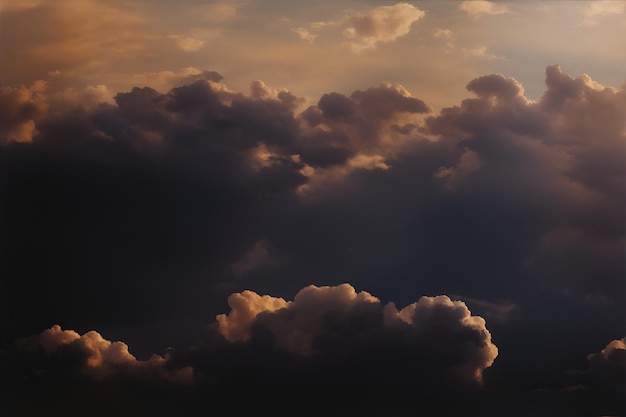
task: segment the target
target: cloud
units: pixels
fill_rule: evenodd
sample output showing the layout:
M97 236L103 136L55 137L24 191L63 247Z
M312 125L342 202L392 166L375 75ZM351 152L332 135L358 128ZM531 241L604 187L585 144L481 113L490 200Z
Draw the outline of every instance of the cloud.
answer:
M38 81L29 86L21 86L16 88L10 87L0 87L0 103L3 110L3 116L0 120L0 144L12 142L30 142L37 132L35 120L42 116L47 111L48 107L44 94L46 87L46 81Z
M334 28L341 28L341 34L351 40L346 45L356 54L376 49L379 44L391 43L404 36L410 32L412 24L424 17L425 12L408 3L399 3L389 6L379 6L366 13L360 13L353 11L346 11L343 16L335 20L313 22L306 25L290 29L303 40L313 44L321 34Z
M349 44L354 52L359 53L369 50L375 49L379 43L387 43L392 42L401 37L407 35L410 31L412 24L422 18L425 14L425 12L408 3L398 3L391 6L380 6L373 9L366 14L357 14L350 19L350 25L344 30L344 34L352 40Z
M265 238L257 241L251 249L243 255L241 259L232 264L230 268L234 277L237 278L241 278L246 274L258 268L272 263L272 261L269 249L269 244Z
M488 194L500 201L509 201L519 208L528 204L541 214L529 216L539 222L540 217L553 226L543 230L544 243L535 242L535 255L526 263L545 286L564 286L577 295L585 297L598 291L612 298L617 292L617 277L623 269L623 256L618 254L623 246L623 227L618 226L622 204L612 196L622 194L618 187L623 186L623 159L610 156L623 145L625 124L619 113L626 111L626 97L623 91L598 85L585 75L575 78L563 73L558 66L549 66L546 71L547 90L538 103L528 100L521 85L515 80L498 75L483 76L471 81L466 87L479 98L463 100L460 107L445 108L440 115L426 120L429 133L439 135L441 145L449 140L463 149L457 158L458 169L445 164L435 172L436 179L465 178L455 187L444 181L449 189L459 192L482 193L489 189L496 194ZM576 225L569 238L559 239L556 230L570 229L569 225ZM508 194L513 191L527 195L521 200Z
M508 61L508 59L502 56L494 54L489 52L486 45L479 45L472 48L461 48L465 56L485 59L488 60L497 60Z
M189 84L202 79L218 82L222 79L221 75L213 71L203 71L193 67L187 67L176 71L171 71L167 70L163 71L133 74L131 78L134 85L149 86L157 91L166 92L175 87L179 87L183 85Z
M176 34L174 35L168 35L169 38L174 40L180 49L185 52L195 52L201 49L205 42L201 40L181 35Z
M317 37L317 35L313 33L309 30L304 27L298 27L293 29L292 29L300 38L309 42L309 43L313 43Z
M483 16L504 14L510 12L508 8L505 5L497 4L493 2L482 0L473 0L469 1L464 1L459 4L459 9L465 12L469 15L474 18L478 18Z
M336 286L308 286L299 291L292 301L267 296L260 296L249 290L229 296L230 313L217 316L220 332L232 342L253 340L259 332L266 331L273 337L277 346L289 352L305 356L343 354L372 354L382 347L387 351L410 356L405 359L422 363L433 360L436 365L432 372L445 374L466 382L482 382L482 370L492 365L498 350L491 342L491 338L483 319L472 315L463 302L450 300L447 296L431 297L422 297L419 301L399 310L391 303L383 307L379 299L366 292L357 292L349 283ZM408 345L417 350L409 354L405 349ZM429 376L438 380L439 374ZM411 368L417 365L406 365Z
M433 33L433 37L437 39L441 39L444 43L445 44L446 52L447 52L455 47L454 42L454 36L453 32L449 29L443 29L439 28L434 32Z
M104 339L97 331L90 331L82 335L72 330L62 330L59 325L55 325L37 335L17 340L16 344L19 350L30 352L44 352L50 362L49 366L53 369L55 360L59 361L63 360L75 367L77 371L97 380L103 380L122 375L126 377L134 377L145 375L178 383L191 383L193 379L193 369L189 367L178 369L170 369L166 367L167 358L156 354L145 361L139 361L130 353L126 344L120 341L114 342ZM46 372L46 368L38 370L38 373ZM70 373L72 368L63 370Z
M112 64L118 64L129 56L147 56L150 45L154 45L154 39L147 28L145 19L120 5L95 1L60 0L53 2L39 2L27 8L11 8L4 10L0 16L0 27L2 31L0 42L4 64L0 72L0 77L6 82L16 84L29 80L43 78L49 71L60 70L62 78L78 79L87 72L96 68L105 68ZM23 66L28 61L31 65Z
M616 392L624 392L626 372L626 338L612 340L605 348L598 352L589 354L587 358L589 361L589 370L593 383L601 387L607 388Z
M432 386L476 385L479 370L488 385L491 373L506 372L494 366L483 372L493 354L477 326L457 303L420 301L427 311L441 309L446 331L417 329L411 310L384 308L390 298L402 306L412 303L411 294L468 294L471 311L486 318L504 354L496 363L524 354L518 347L526 332L543 331L582 310L603 325L588 330L587 339L605 341L620 324L615 315L623 300L624 178L623 151L626 101L623 89L602 86L585 75L572 77L555 65L546 69L546 93L536 101L527 98L518 80L492 73L467 81L469 98L436 113L401 85L385 83L346 94L330 91L304 110L301 97L256 80L242 93L226 85L220 74L195 70L165 75L159 82L176 84L172 89L141 87L114 95L104 88L52 91L33 86L5 89L6 108L17 109L2 133L2 266L5 278L7 332L21 338L56 323L71 323L71 328L84 329L98 322L126 331L137 358L153 352L152 343L178 347L166 364L169 370L192 366L203 380L271 387L250 381L335 381L368 381L376 374L391 398L434 381ZM380 302L330 301L331 295L313 291L318 315L303 313L291 296L307 284L336 286L346 281L380 295ZM589 353L577 344L580 327L560 326L559 338L549 340L559 354L547 361L544 354L533 353L533 370L544 375ZM212 342L179 352L179 346L206 327L206 316L227 313L207 330ZM18 143L4 133L31 119L34 127L30 142ZM523 322L507 319L507 305L493 300L505 300L523 312ZM235 296L230 313L225 299L234 292ZM401 386L411 373L416 384ZM86 369L80 360L72 369ZM258 292L244 295L246 287Z
M435 172L434 176L445 181L446 187L450 190L454 190L465 177L475 171L479 170L483 163L478 154L466 148L460 159L456 165L449 168L441 167Z
M517 305L511 302L499 300L495 301L490 301L468 297L453 295L452 298L457 298L467 303L474 308L475 306L480 311L482 310L487 319L492 323L506 323L517 308Z
M600 18L607 16L618 14L622 14L626 11L626 6L623 1L601 0L603 1L593 1L585 6L583 14L584 18L583 19L582 24L586 26L594 26L598 24Z

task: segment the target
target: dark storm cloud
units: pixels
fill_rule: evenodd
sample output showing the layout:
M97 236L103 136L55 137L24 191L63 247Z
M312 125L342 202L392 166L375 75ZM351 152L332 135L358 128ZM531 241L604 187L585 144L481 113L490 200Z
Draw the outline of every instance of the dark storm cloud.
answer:
M477 94L478 98L464 100L460 107L444 109L441 115L427 119L427 131L441 136L443 142L456 142L467 150L455 165L441 167L436 176L458 193L466 193L465 200L489 198L492 204L516 204L519 211L527 211L526 218L541 229L542 238L535 241L526 264L546 287L560 287L583 296L597 292L608 297L621 297L620 275L624 273L623 251L624 243L623 204L624 172L623 147L625 135L626 94L622 91L597 85L586 76L575 78L563 73L557 66L550 66L546 73L547 91L538 102L530 102L523 95L523 90L517 81L497 75L484 76L469 82L467 89Z
M68 401L73 395L83 395L78 404L91 401L98 391L115 395L100 411L107 410L123 401L144 401L149 394L156 396L149 403L164 406L154 415L166 415L170 401L180 401L180 412L187 412L209 400L212 410L234 412L246 410L284 415L310 398L315 398L315 404L302 413L326 411L326 415L340 415L344 412L367 412L373 408L409 411L419 398L423 407L435 405L444 397L464 401L460 406L440 405L442 415L455 415L473 404L470 396L481 396L482 371L492 364L498 353L482 318L472 315L463 302L450 300L447 296L424 297L400 310L392 303L383 306L380 300L366 292L357 292L349 283L332 287L309 286L299 291L292 301L247 291L229 296L230 313L217 316L217 322L208 331L206 339L189 347L168 352L165 356L155 355L146 360L137 360L124 342L110 342L94 330L81 334L56 325L38 334L16 340L15 349L10 351L11 375L22 378L15 408L26 415L38 406L24 403L21 396L28 392L41 408L50 401L39 390L43 388L58 401ZM66 410L67 415L80 415L80 407ZM162 398L158 393L165 389L168 394ZM60 383L64 386L61 391L55 387ZM371 393L372 397L363 398L364 393ZM178 398L168 398L178 392Z
M0 157L3 299L3 345L58 323L83 333L93 328L129 342L140 358L169 345L188 346L207 318L227 310L226 296L248 289L289 299L305 285L337 285L346 281L401 305L413 303L412 294L461 294L464 300L479 300L485 310L504 300L515 307L514 319L489 324L501 354L484 378L566 367L624 327L618 306L624 300L624 145L626 92L600 86L586 76L573 78L554 65L546 70L546 94L536 102L526 99L517 80L492 74L469 81L468 90L477 95L420 122L429 108L399 85L386 84L345 95L331 92L299 114L302 100L288 91L275 91L260 81L252 82L249 95L227 89L218 74L207 72L164 94L146 86L115 95L114 103L98 99L105 91L49 93L41 86L3 89ZM233 344L217 333L210 351L221 350L253 367L276 356L300 369L303 358L281 345L282 329L289 327L286 311L253 315L250 341ZM365 304L363 316L339 315L338 330L315 335L311 350L322 349L341 357L340 345L351 346L364 334L348 332L355 321L372 327L372 352L386 334L405 341L405 333L380 322L379 308ZM207 376L216 366L224 376L229 369L204 358L198 369ZM525 347L529 336L547 344ZM585 340L580 339L581 326L588 330ZM410 333L410 324L399 324Z

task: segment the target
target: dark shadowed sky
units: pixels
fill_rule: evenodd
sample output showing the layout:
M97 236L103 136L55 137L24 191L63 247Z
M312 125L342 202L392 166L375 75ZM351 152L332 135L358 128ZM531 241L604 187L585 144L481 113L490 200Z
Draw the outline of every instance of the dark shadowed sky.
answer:
M4 387L0 408L4 416L75 415L197 415L197 410L218 415L503 416L623 416L626 363L626 147L626 3L622 1L468 2L294 1L1 0L0 7L0 365Z

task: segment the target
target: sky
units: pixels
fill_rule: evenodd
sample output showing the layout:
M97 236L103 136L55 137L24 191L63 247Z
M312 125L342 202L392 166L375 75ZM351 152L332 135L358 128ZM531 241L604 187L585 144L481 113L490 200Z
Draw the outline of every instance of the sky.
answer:
M0 365L3 385L1 415L194 415L198 413L234 415L511 416L624 416L626 359L626 1L322 1L0 0Z

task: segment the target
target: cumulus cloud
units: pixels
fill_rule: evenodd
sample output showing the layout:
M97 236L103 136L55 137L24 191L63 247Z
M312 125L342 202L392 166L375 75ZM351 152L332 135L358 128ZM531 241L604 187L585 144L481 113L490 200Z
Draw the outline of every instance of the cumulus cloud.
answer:
M466 148L455 166L449 168L441 167L435 172L434 176L445 181L446 187L451 190L454 190L465 177L480 168L483 162L482 161L477 153Z
M10 87L0 87L0 104L3 110L3 114L0 120L0 144L12 142L30 142L37 132L35 120L41 117L46 111L48 107L44 93L46 86L46 81L38 81L29 86L21 86L16 88Z
M213 71L203 71L193 67L188 67L175 71L166 70L162 71L133 74L131 78L134 85L148 85L157 91L166 92L173 88L192 83L202 79L218 82L222 79L221 75Z
M469 1L464 1L459 4L458 8L474 18L478 18L483 16L504 14L509 13L509 9L504 5L484 0L473 0Z
M231 342L248 341L264 331L270 332L279 348L305 357L338 354L372 355L379 349L409 356L405 358L422 364L432 361L436 364L431 377L438 379L439 373L467 382L482 382L482 371L492 364L498 353L482 318L472 315L463 302L450 300L447 296L423 297L417 302L398 310L392 302L382 307L379 299L364 291L358 293L349 283L336 286L308 286L299 291L292 301L246 291L229 296L230 313L217 316L220 332ZM406 365L412 368L416 364Z
M177 332L206 325L196 312L225 313L215 323L217 344L180 354L175 370L191 365L207 378L253 381L311 375L329 380L338 373L353 380L379 374L379 381L405 381L404 372L473 384L495 355L478 321L453 301L420 302L426 310L386 307L347 288L333 289L344 297L332 302L330 293L308 289L318 315L306 313L299 300L258 295L291 293L322 276L340 276L357 285L403 289L403 293L481 294L466 300L473 312L500 326L517 324L506 320L513 310L492 300L506 299L542 324L545 316L527 295L542 288L570 294L569 306L583 299L606 300L601 311L613 311L623 299L624 189L623 153L626 101L623 89L602 86L585 75L572 77L555 65L546 69L546 92L538 101L529 100L517 80L493 73L468 82L471 97L428 117L429 106L400 85L386 83L349 94L330 92L302 111L300 97L255 80L244 93L230 89L219 74L197 70L167 75L174 89L143 87L120 93L107 102L108 89L95 87L58 94L39 87L5 90L12 118L3 120L2 223L3 270L7 272L8 318L22 336L42 329L40 311L48 311L55 322L65 322L69 305L81 312L81 329L98 320L143 329L149 320L171 323ZM32 119L30 143L15 143L8 132ZM166 340L171 335L156 326L147 330L155 339ZM107 363L101 369L134 368L133 362ZM227 294L233 293L230 313L220 308ZM554 343L569 344L574 332L564 328L567 337ZM270 253L285 259L274 269ZM410 317L441 310L417 321ZM260 293L238 292L254 285ZM23 303L38 305L39 309L23 310ZM86 358L72 369L87 369ZM78 342L70 342L67 349L78 349ZM120 309L110 312L112 299Z
M344 34L351 39L350 45L353 51L358 53L373 49L380 43L387 43L392 42L401 37L406 35L410 32L412 24L422 18L425 14L425 12L408 3L398 3L391 6L380 6L375 8L366 14L361 15L357 15L351 18L350 26L344 30Z
M605 348L600 351L588 355L589 365L589 370L594 384L619 392L623 393L625 385L626 371L626 338L612 340Z
M130 353L126 344L120 341L112 342L103 338L97 331L90 331L82 335L72 330L64 330L57 324L39 334L15 341L19 350L31 352L42 352L48 355L52 367L55 360L71 360L70 364L76 367L77 371L99 381L118 376L135 377L143 375L149 375L153 378L159 378L179 383L191 383L193 379L193 369L189 367L178 369L170 369L166 366L167 358L156 354L145 361L139 361ZM65 372L72 371L66 368ZM41 368L38 372L42 372Z
M623 146L626 126L622 115L626 110L626 96L623 91L598 85L585 75L574 77L562 72L558 66L549 66L546 71L547 90L538 102L528 100L520 83L513 79L494 74L478 78L468 83L467 88L479 97L465 100L460 105L442 110L440 115L426 120L429 133L438 135L443 142L456 143L463 151L458 154L455 164L441 166L434 174L449 190L480 192L490 189L499 194L498 201L509 201L535 208L553 226L543 229L544 240L535 242L535 256L527 260L536 277L540 277L542 283L549 286L563 286L580 297L590 296L602 286L601 293L614 297L617 293L618 277L623 269L623 255L618 255L623 245L623 225L619 227L623 204L615 195L623 195L624 175L623 156L615 156ZM522 201L508 192L527 195Z

